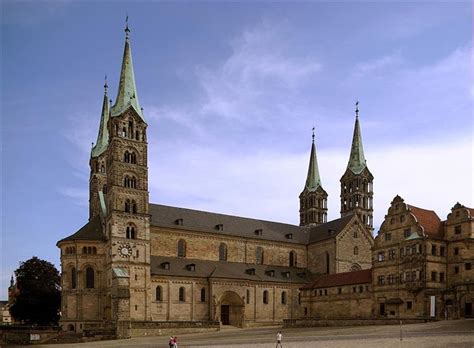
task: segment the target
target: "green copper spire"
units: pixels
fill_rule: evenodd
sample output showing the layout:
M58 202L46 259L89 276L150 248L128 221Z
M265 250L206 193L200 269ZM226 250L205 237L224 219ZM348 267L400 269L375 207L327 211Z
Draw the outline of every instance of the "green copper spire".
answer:
M363 148L360 128L358 116L359 114L359 107L358 109L359 101L356 104L356 117L354 130L351 150L350 157L347 168L351 170L354 174L358 174L362 172L365 167L366 169L366 160L364 154Z
M312 143L309 166L308 171L307 177L305 185L305 189L309 190L310 192L314 192L317 188L321 186L321 181L319 173L318 165L317 161L316 150L314 139L315 137L314 132L314 128L313 126Z
M132 59L132 57L129 36L130 30L128 26L128 17L127 20L127 25L125 31L126 34L124 51L119 85L117 97L114 104L111 109L111 116L113 117L122 114L128 107L132 106L139 116L144 120L143 114L139 104L136 88L135 81Z
M104 85L104 94L100 125L99 130L97 141L91 152L91 157L96 157L103 153L107 148L108 144L109 136L107 125L109 117L110 110L110 106L108 96L108 90L107 79Z

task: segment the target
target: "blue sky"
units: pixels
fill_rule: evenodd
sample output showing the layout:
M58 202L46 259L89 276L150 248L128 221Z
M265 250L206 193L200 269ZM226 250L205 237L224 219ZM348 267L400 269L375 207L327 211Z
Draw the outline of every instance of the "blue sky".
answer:
M148 122L150 195L152 202L298 224L298 196L304 184L308 164L312 126L316 127L317 150L322 183L329 195L329 219L339 218L339 180L347 164L354 121L354 102L359 99L362 134L368 166L374 175L375 226L379 226L392 198L398 193L411 204L436 211L443 220L456 201L473 207L473 129L472 104L474 93L471 70L472 14L471 3L388 2L286 3L168 2L2 2L1 116L2 221L0 298L5 298L8 279L19 262L35 255L59 265L59 252L54 243L79 229L88 219L88 166L91 144L97 137L105 73L108 77L111 99L115 99L123 49L125 15L129 15L138 96Z

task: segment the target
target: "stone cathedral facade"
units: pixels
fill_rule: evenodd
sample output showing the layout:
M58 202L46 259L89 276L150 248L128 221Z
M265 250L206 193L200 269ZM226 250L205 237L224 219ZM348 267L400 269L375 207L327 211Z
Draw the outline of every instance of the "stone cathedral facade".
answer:
M240 327L280 322L287 318L297 318L308 315L309 307L302 304L300 289L312 282L315 276L367 269L371 267L372 229L372 176L365 162L358 115L356 117L353 142L347 169L341 179L341 218L327 222L327 194L321 184L313 135L307 179L300 195L300 226L150 203L148 191L148 165L147 121L139 103L133 67L129 30L127 26L124 51L117 96L112 106L106 83L97 141L90 152L90 197L89 221L75 233L57 242L61 252L62 284L61 324L64 330L80 332L89 327L112 327L120 338L138 334L134 328L175 321L188 325L195 323L219 322Z
M474 299L474 209L456 203L446 221L441 221L435 212L406 204L400 196L395 197L375 240L373 236L373 176L367 165L363 148L358 106L356 110L354 130L348 165L340 180L340 218L327 222L327 195L320 178L314 136L311 146L307 177L299 199L300 225L294 225L156 204L149 202L147 123L138 99L133 66L128 26L116 100L111 104L106 83L97 141L90 152L90 180L89 221L77 232L57 242L61 255L62 293L61 324L64 330L79 332L92 328L113 330L118 337L153 334L166 325L190 328L224 325L245 326L282 323L284 319L319 318L424 318L430 316L452 318L472 316Z

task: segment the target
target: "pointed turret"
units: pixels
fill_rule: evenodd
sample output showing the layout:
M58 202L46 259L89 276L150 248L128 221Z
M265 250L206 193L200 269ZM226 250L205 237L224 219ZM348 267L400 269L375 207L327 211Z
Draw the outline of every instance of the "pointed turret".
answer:
M317 188L321 186L321 180L320 178L318 165L315 145L314 140L314 129L313 127L312 144L310 158L309 166L305 185L305 189L309 190L310 192L314 192Z
M114 104L111 109L111 115L112 117L120 115L128 109L131 105L144 122L145 121L138 99L135 81L131 49L129 36L130 30L127 23L125 31L126 34L124 51L117 97Z
M361 173L366 166L366 160L364 154L362 141L359 121L358 114L359 114L358 101L356 104L356 117L353 136L350 156L347 168L351 170L355 174Z
M364 224L371 230L373 225L373 177L367 166L363 148L359 120L359 102L356 102L356 116L351 151L349 161L345 173L340 179L341 185L341 217L354 214L357 214Z
M327 194L323 188L322 188L317 159L315 142L314 129L313 127L312 142L309 165L305 187L299 197L300 201L300 226L314 226L323 223L327 221Z
M108 130L107 125L109 118L110 110L110 106L108 96L108 88L107 81L105 81L104 88L104 93L102 110L99 131L96 144L93 147L91 153L91 157L97 157L103 153L107 148L108 143L109 139L109 134Z

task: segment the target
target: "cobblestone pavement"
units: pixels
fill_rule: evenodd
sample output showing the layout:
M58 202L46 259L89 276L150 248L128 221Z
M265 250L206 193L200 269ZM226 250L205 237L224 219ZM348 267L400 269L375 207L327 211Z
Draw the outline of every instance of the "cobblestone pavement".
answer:
M355 348L368 348L406 348L440 347L461 348L474 348L474 320L458 320L419 324L405 325L401 327L402 339L400 341L400 326L335 327L288 329L282 329L284 348L308 347ZM254 347L265 348L275 347L275 337L279 327L265 327L248 329L226 328L218 332L207 333L178 335L179 348L204 347L210 347L214 348L221 347ZM123 340L105 341L63 345L68 348L101 347L119 347L128 348L149 347L164 348L168 347L167 337L142 337ZM56 345L42 345L37 347L59 347Z

